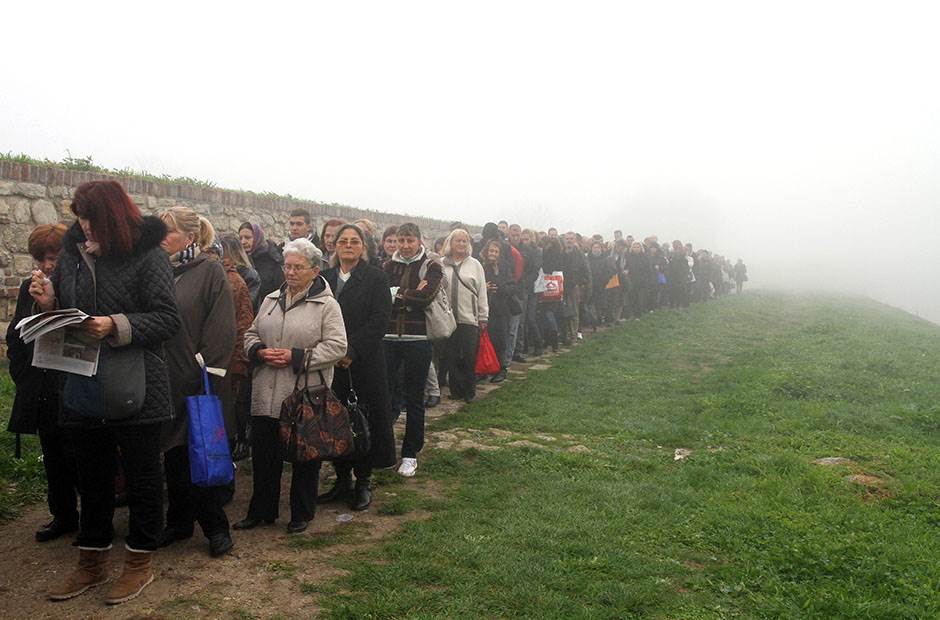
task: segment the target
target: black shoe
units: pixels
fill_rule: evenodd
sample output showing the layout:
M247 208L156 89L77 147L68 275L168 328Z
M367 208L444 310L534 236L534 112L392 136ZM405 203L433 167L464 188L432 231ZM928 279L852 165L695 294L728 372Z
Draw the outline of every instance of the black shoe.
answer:
M516 354L512 356L512 361L514 361L520 363L526 363L528 360L527 356L523 354Z
M41 527L35 534L35 538L37 542L46 542L57 539L61 536L78 530L78 526L77 522L64 522L53 518L53 521Z
M498 383L502 382L506 379L507 375L507 370L501 370L490 378L490 383Z
M308 526L308 521L292 521L288 524L286 529L288 533L300 533L306 530Z
M159 536L157 544L160 548L166 547L178 541L188 539L193 536L193 530L173 526L169 526L164 529Z
M229 532L218 532L209 537L209 552L211 557L218 557L229 553L233 547L233 542Z
M236 530L251 530L263 524L270 525L274 523L275 519L266 519L264 520L247 517L246 518L235 523L232 527Z
M351 478L337 478L333 486L329 491L317 496L316 502L319 504L324 503L346 501L350 501L353 497L353 490Z
M466 404L469 404L475 401L476 397L475 395L470 395L463 399Z
M367 509L372 502L371 486L368 480L361 482L357 480L355 491L355 496L349 507L354 511L362 511Z
M432 395L427 398L425 402L425 408L433 408L440 404L440 396L434 396Z

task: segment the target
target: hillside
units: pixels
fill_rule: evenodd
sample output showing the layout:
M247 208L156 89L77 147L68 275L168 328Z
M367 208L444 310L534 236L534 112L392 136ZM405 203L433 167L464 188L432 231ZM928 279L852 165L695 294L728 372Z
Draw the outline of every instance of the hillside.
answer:
M204 573L174 573L183 594L121 610L125 614L213 617L305 616L316 611L329 618L478 617L611 618L932 618L940 616L940 540L937 535L940 520L940 328L899 311L859 298L753 291L679 311L664 311L598 334L576 349L532 366L481 401L433 421L418 477L407 482L391 474L381 476L374 521L336 527L329 511L320 512L318 532L287 541L280 529L235 536L237 554L218 562L203 557ZM255 541L276 536L283 540L275 555L251 553ZM242 575L245 582L197 588L219 572ZM309 601L304 611L282 608L283 598L272 591ZM270 591L246 600L239 591L258 587L259 582ZM18 553L55 553L29 542ZM30 610L42 614L61 610L39 601ZM394 528L382 528L382 519L403 518ZM4 539L21 519L4 526ZM187 553L202 553L195 542Z

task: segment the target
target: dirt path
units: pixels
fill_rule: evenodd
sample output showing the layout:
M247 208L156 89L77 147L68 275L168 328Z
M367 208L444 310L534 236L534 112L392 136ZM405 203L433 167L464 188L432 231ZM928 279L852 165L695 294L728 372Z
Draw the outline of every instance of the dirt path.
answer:
M7 618L114 618L306 618L317 617L316 594L344 571L336 567L335 560L362 550L398 529L404 523L429 517L429 513L416 510L397 515L391 507L398 495L377 481L370 510L354 514L343 504L319 506L314 521L304 535L286 535L284 518L275 525L246 532L233 532L234 552L220 559L209 558L206 541L197 525L195 537L159 551L155 558L156 579L138 599L110 609L103 604L103 587L65 602L54 603L45 600L45 591L62 577L77 561L77 551L72 545L72 536L42 544L34 542L35 529L49 518L45 505L30 506L18 518L0 526L0 592ZM245 516L252 486L250 474L244 466L237 473L235 498L225 509L232 523ZM118 576L123 558L123 541L127 527L127 509L121 507L115 515L115 545L111 558L112 576ZM404 481L404 488L432 499L441 493L434 481L420 476ZM456 412L460 404L447 400L445 388L441 405L427 411L428 419ZM551 354L524 364L513 364L513 375L546 368ZM426 450L461 448L430 436ZM282 478L282 513L286 508L290 477L287 471ZM478 398L501 386L486 383L478 385ZM331 482L332 467L323 467L321 490ZM396 426L396 438L404 435L403 415ZM341 514L352 515L352 521L340 523L336 520Z

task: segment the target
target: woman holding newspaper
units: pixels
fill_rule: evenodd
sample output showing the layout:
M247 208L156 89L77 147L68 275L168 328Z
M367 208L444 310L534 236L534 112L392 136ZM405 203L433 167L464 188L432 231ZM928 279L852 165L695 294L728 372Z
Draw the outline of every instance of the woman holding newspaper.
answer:
M52 600L66 600L109 581L108 557L112 545L116 446L121 448L130 514L123 574L111 586L105 597L108 604L122 603L137 596L154 578L151 557L157 546L162 520L162 480L160 466L160 425L171 417L170 385L162 345L180 329L172 271L160 244L167 228L158 218L144 216L117 181L93 181L76 188L71 210L79 219L67 232L57 267L50 279L35 271L28 291L40 309L77 308L92 316L80 325L86 340L100 345L96 377L88 378L67 372L59 423L73 430L81 498L81 516L78 537L79 561L75 570L51 588L49 595ZM114 395L129 389L143 398L115 400Z

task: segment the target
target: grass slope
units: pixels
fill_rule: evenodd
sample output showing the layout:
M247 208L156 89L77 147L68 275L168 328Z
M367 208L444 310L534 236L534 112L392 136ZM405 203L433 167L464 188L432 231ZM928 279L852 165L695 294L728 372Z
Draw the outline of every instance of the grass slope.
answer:
M662 312L612 331L555 360L552 368L515 380L494 395L434 424L434 430L501 428L514 432L514 439L542 437L545 448L503 446L499 451L437 451L423 459L419 474L450 483L451 492L427 521L413 523L382 548L343 562L351 573L318 601L330 618L532 617L551 618L940 618L940 505L940 385L935 379L940 360L940 329L901 312L855 298L794 296L756 291L676 312ZM849 464L823 468L812 461L834 455L852 460ZM676 447L693 450L686 460L673 461ZM562 448L575 442L592 450L576 454ZM861 485L845 479L851 474L866 475Z

